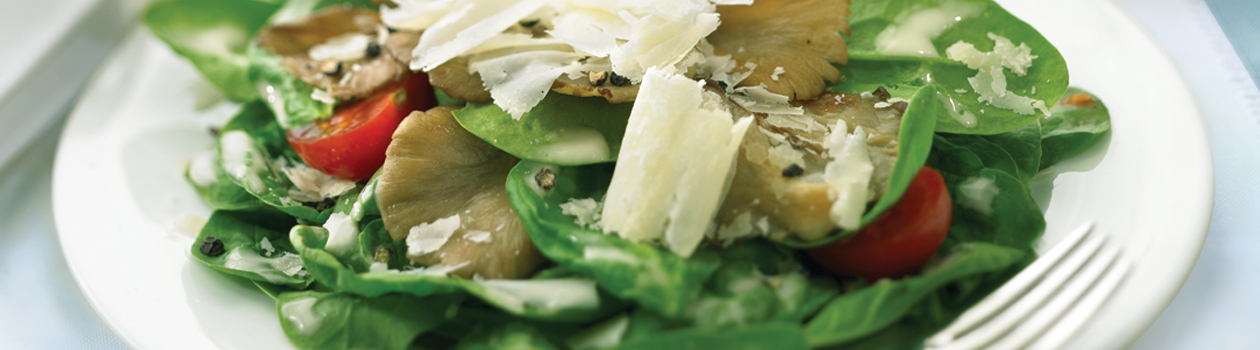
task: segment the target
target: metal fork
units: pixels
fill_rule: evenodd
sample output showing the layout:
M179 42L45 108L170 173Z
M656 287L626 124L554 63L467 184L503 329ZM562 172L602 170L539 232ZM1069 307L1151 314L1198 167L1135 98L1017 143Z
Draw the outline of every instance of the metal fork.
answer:
M1129 262L1121 256L1120 250L1114 245L1106 246L1106 235L1089 235L1093 230L1093 223L1086 223L1070 234L1061 242L987 297L965 312L946 328L925 341L925 348L937 350L976 349L1058 349L1071 338L1117 287L1129 269Z

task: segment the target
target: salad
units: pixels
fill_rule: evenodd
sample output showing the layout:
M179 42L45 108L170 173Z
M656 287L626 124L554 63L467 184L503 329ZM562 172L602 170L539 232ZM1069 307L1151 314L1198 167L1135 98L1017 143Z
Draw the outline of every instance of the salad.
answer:
M1035 175L1088 146L1111 128L1106 108L1095 96L1069 86L1065 60L1043 36L990 0L414 0L368 1L294 0L169 0L153 4L143 16L151 31L187 59L241 111L214 132L218 145L190 160L185 177L214 211L191 248L191 256L214 270L251 281L275 300L279 324L295 346L310 349L387 349L912 348L1030 263L1046 222L1028 187Z

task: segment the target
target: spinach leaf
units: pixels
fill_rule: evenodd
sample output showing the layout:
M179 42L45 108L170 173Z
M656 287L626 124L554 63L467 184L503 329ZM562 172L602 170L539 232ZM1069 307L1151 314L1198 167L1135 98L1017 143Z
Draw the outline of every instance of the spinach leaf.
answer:
M737 244L722 251L723 265L708 283L705 293L690 310L689 319L699 328L719 328L729 326L739 326L776 321L799 323L814 313L839 292L834 280L828 277L809 278L799 262L800 258L795 251L761 240L752 240Z
M304 269L294 247L287 239L287 232L295 223L294 219L283 213L267 207L260 207L254 210L242 211L217 210L213 213L198 235L191 248L191 253L194 258L219 272L248 279L252 281L303 289L314 280ZM215 257L201 253L200 246L207 237L217 238L223 245L223 252Z
M498 280L476 281L453 277L427 269L418 269L399 271L383 271L358 273L338 260L333 254L323 249L328 236L328 231L321 227L299 225L292 228L289 236L311 276L321 283L335 290L371 297L399 292L419 296L468 293L511 314L531 318L558 321L583 322L601 318L622 309L626 306L612 298L598 294L593 281L577 278L518 281L504 281ZM378 236L385 230L373 222L369 227L377 227L367 234ZM393 248L391 254L405 254L405 249ZM595 305L591 305L581 298L594 298ZM539 298L539 292L551 293ZM363 238L361 234L360 241L362 249Z
M433 91L435 95L438 106L455 106L462 107L466 106L467 102L457 99L453 97L446 91L436 87L433 87Z
M899 153L891 171L888 187L884 195L862 217L861 226L864 227L880 217L886 211L898 202L905 191L923 166L933 148L933 131L936 125L940 107L936 104L935 87L928 86L920 89L911 97L907 108L903 115L898 134ZM797 248L806 248L822 246L856 233L859 230L848 230L816 241L804 242L794 238L790 238L782 242L786 245Z
M536 328L525 323L510 323L505 326L492 332L476 332L462 340L459 348L470 350L553 350L557 348Z
M244 102L257 98L258 94L248 76L249 60L244 54L249 42L264 25L269 17L280 8L280 3L248 0L169 0L152 4L143 15L143 20L154 34L169 45L174 51L188 59L204 77L216 86L233 101Z
M418 335L435 328L445 321L447 312L452 307L457 307L462 298L458 295L436 295L423 298L404 294L392 294L369 298L346 293L304 291L282 293L277 300L277 309L282 329L294 345L302 349L406 349Z
M948 100L979 117L974 127L966 126L950 113L937 114L936 131L963 134L995 134L1009 131L1037 120L1043 113L1020 114L1012 110L1000 108L981 101L970 79L978 73L960 62L943 57L946 48L960 41L972 44L980 51L991 51L996 42L988 36L992 33L1010 39L1014 45L1027 44L1036 57L1025 75L1006 74L1007 90L1048 103L1057 101L1067 87L1068 75L1066 63L1056 48L1031 26L1007 12L991 0L891 0L856 2L852 4L850 20L852 35L848 38L849 64L837 67L842 71L842 79L829 90L857 93L885 85L894 96L902 97L911 96L923 87L932 86L937 88L940 107L952 112ZM974 7L977 13L961 20L930 40L937 54L930 57L881 53L877 44L881 35L892 26L903 25L916 12L944 6Z
M618 153L633 103L610 104L602 97L577 97L551 92L537 105L518 120L492 103L470 105L453 113L461 125L470 132L497 147L519 158L558 165L581 165L614 161Z
M1051 108L1051 116L1042 120L1041 163L1040 168L1044 169L1081 150L1090 145L1108 131L1111 127L1108 108L1095 96L1079 88L1069 87L1063 99Z
M1029 249L1043 233L1046 225L1044 216L1033 199L1026 183L1005 172L986 168L974 175L966 177L943 173L947 187L954 199L952 223L943 248L966 242L987 242L1020 249ZM977 184L971 181L991 182L986 189L976 189L966 190L961 188Z
M521 218L534 244L551 260L594 278L603 288L620 297L636 301L643 307L650 308L670 317L680 316L699 296L704 282L719 267L719 258L712 248L699 248L690 258L684 259L657 246L627 241L617 236L577 225L573 217L563 214L560 205L572 199L602 198L612 177L611 165L591 165L579 167L552 168L556 175L553 189L545 193L537 192L531 184L543 165L523 160L509 174L507 182L507 194L512 207Z
M286 175L282 174L273 162L277 160L296 162L301 162L285 139L284 130L278 125L263 102L255 101L244 105L241 111L225 125L219 139L219 156L228 175L236 184L263 202L295 217L312 222L321 223L330 215L331 211L320 212L289 197L289 190L295 188Z
M840 344L856 340L878 332L907 315L914 306L949 283L973 278L980 274L1003 273L1025 261L1025 250L1009 248L985 243L966 243L955 247L950 254L924 268L923 274L898 280L882 280L864 288L835 298L805 326L805 334L810 346L816 347Z
M185 173L185 178L203 200L213 209L238 210L264 206L262 202L234 182L223 169L217 149L194 157L190 162L190 166ZM212 174L214 178L202 178ZM194 174L195 170L199 174Z
M1040 170L1041 146L1041 136L1039 123L1033 123L1005 133L992 135L974 135L938 134L933 146L934 150L927 163L942 171L959 175L972 175L982 168L991 168L1010 174L1026 184Z
M743 349L747 350L770 349L808 349L806 338L800 324L784 323L768 323L741 327L734 327L715 330L694 328L667 332L626 340L614 349L622 350L725 349Z
M250 65L248 73L250 80L265 86L261 92L263 101L267 102L282 129L291 129L308 124L315 121L331 117L333 110L333 103L327 103L313 98L314 87L298 79L280 65L281 58L262 49L254 47L249 50Z

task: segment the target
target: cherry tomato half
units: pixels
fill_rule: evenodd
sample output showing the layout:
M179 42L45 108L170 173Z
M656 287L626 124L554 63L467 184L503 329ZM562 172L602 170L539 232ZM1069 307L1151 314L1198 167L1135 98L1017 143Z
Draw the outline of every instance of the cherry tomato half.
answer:
M952 212L952 202L941 175L933 169L924 167L915 177L898 203L891 207L886 214L852 236L831 244L807 250L812 259L834 273L850 276L859 276L872 282L882 278L893 278L902 276L916 271L932 257L946 238L950 227Z
M370 178L385 161L385 154L394 131L405 117L415 110L425 110L437 104L426 74L414 73L405 78L402 83L382 88L380 93L357 102L337 107L332 117L290 130L286 135L289 143L307 165L324 173L347 180L360 181Z

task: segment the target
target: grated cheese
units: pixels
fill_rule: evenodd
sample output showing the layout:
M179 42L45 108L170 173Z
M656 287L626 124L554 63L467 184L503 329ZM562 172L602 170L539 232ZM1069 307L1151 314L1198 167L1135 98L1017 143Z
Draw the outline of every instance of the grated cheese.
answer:
M996 107L1015 111L1020 114L1032 114L1037 110L1048 116L1050 114L1045 102L1028 97L1021 96L1007 89L1007 81L1004 70L1008 69L1019 76L1025 76L1033 61L1037 56L1031 54L1031 49L1023 42L1018 47L1006 38L989 32L988 37L996 42L991 52L980 52L972 44L960 41L949 47L946 51L949 59L962 62L972 69L977 69L977 75L968 79L971 86L980 96L979 101Z

